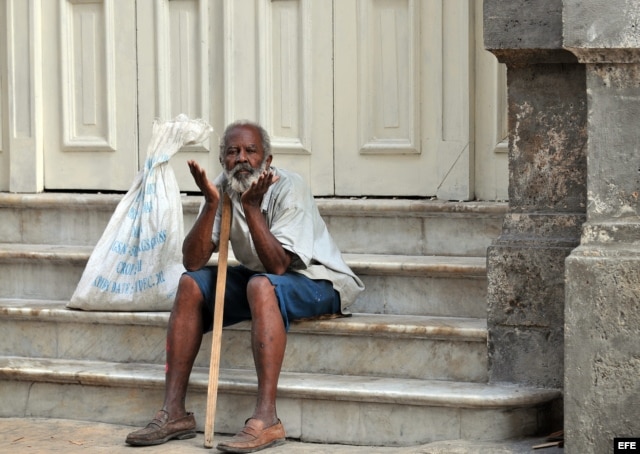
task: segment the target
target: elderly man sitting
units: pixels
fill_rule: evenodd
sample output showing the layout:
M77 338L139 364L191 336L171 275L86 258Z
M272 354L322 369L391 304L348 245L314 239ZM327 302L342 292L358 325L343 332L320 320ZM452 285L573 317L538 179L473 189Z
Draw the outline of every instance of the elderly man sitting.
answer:
M194 161L189 162L190 171L205 199L200 214L183 243L183 261L187 272L181 277L168 328L164 405L147 426L128 435L126 441L130 445L145 446L194 437L196 424L193 414L186 411L185 401L189 377L204 333L211 330L217 268L206 265L219 242L221 218L221 195L226 191L232 202L232 224L230 239L234 253L241 265L228 268L223 322L226 326L245 320L251 320L251 344L258 380L256 408L242 430L231 439L218 445L218 450L235 453L253 452L284 442L286 432L276 413L276 392L286 345L286 335L291 321L326 314L341 314L364 287L361 281L344 262L320 215L310 190L299 175L271 166L270 137L260 125L250 122L236 122L226 128L220 148L220 160L224 171L214 182L209 181L204 170Z

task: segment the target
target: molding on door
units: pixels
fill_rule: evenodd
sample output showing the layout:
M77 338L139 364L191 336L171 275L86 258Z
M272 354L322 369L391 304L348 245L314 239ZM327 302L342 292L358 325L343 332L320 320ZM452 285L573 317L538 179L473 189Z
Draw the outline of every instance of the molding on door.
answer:
M8 178L8 191L21 193L40 192L44 187L44 165L42 125L42 68L40 63L42 54L41 21L41 0L5 0L6 48L7 82L6 89L7 103L6 140L9 165Z

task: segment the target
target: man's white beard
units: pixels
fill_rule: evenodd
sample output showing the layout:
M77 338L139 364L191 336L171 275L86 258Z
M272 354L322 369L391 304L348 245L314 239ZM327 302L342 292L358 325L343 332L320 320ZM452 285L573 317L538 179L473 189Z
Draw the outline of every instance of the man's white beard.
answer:
M265 158L259 168L255 169L248 164L239 164L229 171L225 169L225 173L230 186L231 190L239 194L241 194L248 190L253 182L257 181L264 170L266 170L267 163ZM238 175L240 170L247 170L251 173L247 175L242 174Z

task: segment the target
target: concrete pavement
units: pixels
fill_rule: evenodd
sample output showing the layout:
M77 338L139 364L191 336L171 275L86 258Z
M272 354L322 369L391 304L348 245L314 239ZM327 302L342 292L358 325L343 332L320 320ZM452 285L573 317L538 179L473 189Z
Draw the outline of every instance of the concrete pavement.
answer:
M171 441L165 444L152 447L129 447L124 442L126 435L135 428L119 425L57 419L23 418L0 418L0 453L78 453L143 454L186 453L220 452L215 449L210 450L204 449L203 434L199 433L193 440ZM262 451L266 454L519 454L530 453L551 454L563 452L561 448L554 447L545 449L533 450L532 446L544 442L544 437L504 442L441 441L420 446L398 448L382 447L335 445L305 443L289 440L283 445ZM215 443L228 438L221 436L216 436Z

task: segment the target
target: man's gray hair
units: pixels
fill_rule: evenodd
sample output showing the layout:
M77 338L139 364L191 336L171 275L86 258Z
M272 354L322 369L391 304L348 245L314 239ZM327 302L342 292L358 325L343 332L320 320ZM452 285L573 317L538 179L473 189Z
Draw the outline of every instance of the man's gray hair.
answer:
M226 127L220 142L219 157L221 161L224 159L230 133L234 128L245 126L250 126L255 128L258 132L260 136L262 147L264 151L264 159L271 155L271 147L269 134L267 132L261 125L256 122L245 120L238 120L231 123Z

